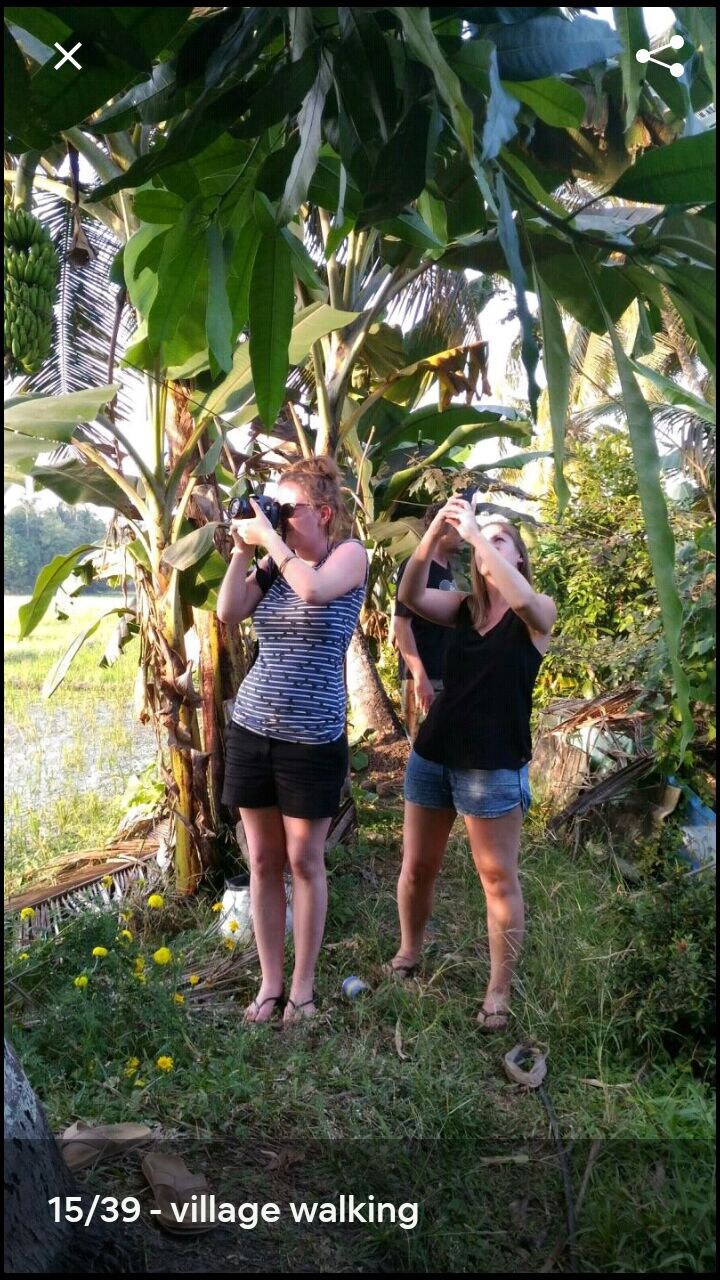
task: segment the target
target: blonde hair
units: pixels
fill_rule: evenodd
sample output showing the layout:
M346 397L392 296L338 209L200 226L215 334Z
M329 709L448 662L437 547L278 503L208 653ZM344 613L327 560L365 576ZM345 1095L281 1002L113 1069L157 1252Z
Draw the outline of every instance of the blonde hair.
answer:
M333 458L326 455L301 459L285 468L281 476L281 482L289 481L299 486L312 505L316 507L329 506L332 512L327 528L329 539L334 542L345 534L347 517L342 498L341 484L342 474Z
M471 594L468 598L468 605L474 627L482 627L488 615L490 602L486 582L477 565L474 552L471 557ZM532 586L532 572L527 548L517 528L507 521L487 521L481 532L495 524L510 536L522 562L516 567Z

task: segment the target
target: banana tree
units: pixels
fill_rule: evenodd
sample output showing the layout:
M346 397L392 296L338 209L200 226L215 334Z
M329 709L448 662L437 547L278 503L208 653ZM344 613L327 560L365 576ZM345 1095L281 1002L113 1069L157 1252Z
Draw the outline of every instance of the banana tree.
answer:
M355 468L365 510L372 495L373 459L379 459L382 407L419 368L402 366L366 394L352 380L376 326L407 289L436 265L505 273L513 279L527 373L531 417L539 395L534 373L539 358L526 288L547 285L543 325L545 359L564 360L553 305L555 286L573 315L573 305L607 330L634 296L654 306L665 287L704 352L710 345L706 302L709 267L694 229L651 226L649 237L623 223L598 226L592 214L570 212L556 197L557 185L588 170L611 183L619 198L703 205L708 201L708 138L679 136L692 111L709 99L707 47L687 32L690 52L683 84L668 104L668 88L654 84L629 54L642 35L636 23L620 23L624 44L607 25L574 13L446 8L440 19L427 9L10 10L6 92L9 93L8 150L22 156L39 153L38 183L52 182L63 193L58 141L77 149L101 182L90 190L75 184L74 200L127 240L115 277L127 290L140 323L127 362L144 372L148 384L149 469L169 508L149 536L150 581L159 593L158 618L179 645L182 607L176 588L180 569L167 572L169 550L223 446L222 433L255 413L270 428L286 398L294 319L311 320L321 305L335 312L334 328L312 339L311 358L320 424L313 447L336 452ZM634 122L663 118L663 136L615 138L610 155L593 114L597 109L597 67L606 67L601 90ZM650 538L659 546L656 566L669 621L674 603L651 459L637 430L639 460L651 463L646 494ZM86 36L89 74L77 81L54 71L53 41ZM168 382L183 384L182 430L175 431ZM560 461L562 395L552 415ZM445 374L458 356L446 350L439 356ZM487 426L468 415L456 430ZM680 264L690 236L692 272ZM322 263L307 250L320 239Z

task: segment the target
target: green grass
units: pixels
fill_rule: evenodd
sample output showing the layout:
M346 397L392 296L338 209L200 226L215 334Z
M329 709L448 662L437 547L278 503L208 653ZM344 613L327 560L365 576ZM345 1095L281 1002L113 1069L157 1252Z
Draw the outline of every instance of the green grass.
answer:
M100 847L110 838L121 815L120 799L130 774L154 757L153 733L132 722L132 704L136 665L134 641L113 666L101 669L99 663L116 625L115 616L107 619L81 650L63 682L50 699L43 699L40 692L45 678L72 641L89 623L120 602L120 597L81 597L71 619L59 621L49 612L28 638L19 642L17 612L25 597L5 597L4 621L5 682L4 711L5 798L4 802L6 894L16 889L22 874L42 866L53 857L82 848Z
M602 1139L579 1222L578 1260L584 1271L662 1271L707 1269L712 1242L713 1094L682 1061L638 1049L624 1004L614 999L614 969L629 944L611 907L619 888L610 869L588 864L545 836L537 814L526 830L522 871L529 918L528 941L514 1002L517 1018L512 1037L480 1037L473 1021L488 973L483 901L462 834L453 837L437 895L432 937L420 982L400 985L383 980L381 965L393 952L396 935L394 888L399 858L399 808L360 794L363 823L358 844L329 858L330 912L317 980L322 1012L315 1022L284 1032L279 1022L253 1029L241 1025L240 1012L256 990L258 968L237 963L237 1008L201 1015L171 1001L190 970L225 954L213 938L210 899L179 902L168 888L165 909L150 913L137 890L130 943L117 943L118 913L72 923L57 941L30 944L28 960L11 959L12 995L12 1039L57 1129L80 1116L90 1122L140 1118L177 1137L192 1137L208 1152L225 1198L248 1200L247 1160L287 1143L307 1154L293 1194L327 1200L327 1186L363 1193L361 1170L368 1162L373 1186L414 1187L424 1206L424 1233L374 1226L338 1245L332 1264L341 1271L362 1258L408 1270L538 1270L564 1231L562 1187L541 1101L505 1078L502 1056L516 1039L529 1038L548 1046L548 1089L565 1143L571 1146L576 1196L594 1138ZM339 994L348 973L359 973L373 988L371 995L349 1004ZM289 1265L317 1248L290 1231L285 1244ZM161 943L171 946L175 968L158 968L149 957ZM131 973L133 956L143 954L149 981L141 988ZM72 979L82 971L91 976L86 990L75 990ZM160 1054L174 1058L168 1075L155 1066ZM135 1076L123 1074L130 1058L141 1059ZM90 958L97 944L109 947L107 959ZM253 1186L264 1187L262 1168L253 1172ZM270 1181L265 1199L278 1199L278 1187ZM418 1144L410 1160L400 1140ZM510 1154L516 1163L481 1163Z
M13 947L14 921L6 922L8 1032L56 1130L79 1118L100 1123L142 1118L172 1142L193 1140L192 1168L204 1168L215 1190L232 1201L330 1200L337 1191L420 1202L420 1227L409 1233L388 1225L317 1230L259 1226L244 1236L281 1271L538 1271L564 1236L565 1209L558 1161L541 1100L506 1079L502 1056L517 1039L535 1040L548 1049L547 1088L571 1162L575 1198L588 1171L578 1226L576 1269L594 1273L713 1270L714 1096L700 1076L690 1042L672 1059L657 1039L641 1040L627 964L634 942L631 925L616 908L628 889L617 879L612 858L583 853L547 836L538 806L524 830L521 871L528 916L527 940L513 1001L516 1020L507 1036L479 1035L474 1019L489 971L483 899L460 825L452 837L438 890L421 981L399 985L383 979L382 966L396 946L395 885L400 858L401 806L357 789L361 826L358 842L329 856L330 909L318 976L321 1013L313 1022L285 1031L278 1021L256 1029L242 1025L240 1013L257 989L257 965L235 961L237 999L230 1008L198 1012L171 999L194 969L228 960L214 934L210 897L179 901L167 883L163 910L148 910L146 886L107 914L80 916L56 938ZM100 843L113 825L128 768L122 761L132 701L133 661L97 673L90 652L56 697L69 728L56 734L63 793L44 805L17 785L10 797L11 871L68 849ZM13 658L6 695L29 779L46 742L38 691L50 664L75 633L48 621ZM95 756L117 760L116 785L80 790L87 765L80 726L92 723ZM101 1169L104 1193L147 1195L136 1156ZM371 994L350 1004L341 998L341 981L353 972L371 985ZM157 967L151 955L162 944L172 948L173 965ZM100 728L100 706L112 708L114 728ZM145 960L145 984L132 975L137 956ZM208 1236L207 1264L223 1249ZM173 1057L169 1074L156 1067L161 1054ZM134 939L118 941L118 929L128 924ZM96 945L108 947L107 958L91 957ZM89 976L85 990L72 983L80 973ZM243 1263L243 1234L233 1257ZM570 1269L566 1253L554 1269ZM98 1174L80 1175L95 1186Z

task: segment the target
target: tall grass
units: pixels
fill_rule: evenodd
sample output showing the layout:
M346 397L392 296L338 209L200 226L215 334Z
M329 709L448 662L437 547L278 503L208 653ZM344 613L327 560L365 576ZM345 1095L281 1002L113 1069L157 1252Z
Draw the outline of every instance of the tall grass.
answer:
M137 659L132 642L114 666L102 669L99 664L118 621L109 617L81 650L62 685L49 700L41 697L43 681L75 636L100 615L121 602L119 597L81 597L70 619L61 622L49 612L27 640L18 641L18 609L25 598L5 596L4 619L5 680L4 685L5 864L7 893L16 887L23 873L43 865L52 857L81 848L100 846L110 837L121 814L120 799L130 774L154 757L153 733L132 721L132 701Z

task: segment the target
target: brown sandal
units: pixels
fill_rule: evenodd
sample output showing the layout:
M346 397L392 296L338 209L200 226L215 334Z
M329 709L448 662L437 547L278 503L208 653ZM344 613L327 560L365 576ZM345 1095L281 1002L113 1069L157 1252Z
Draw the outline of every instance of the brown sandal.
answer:
M506 1009L491 1011L481 1007L477 1015L477 1020L479 1028L487 1033L504 1032L507 1028L511 1014L510 1008ZM500 1019L499 1023L491 1026L488 1022L489 1019Z

